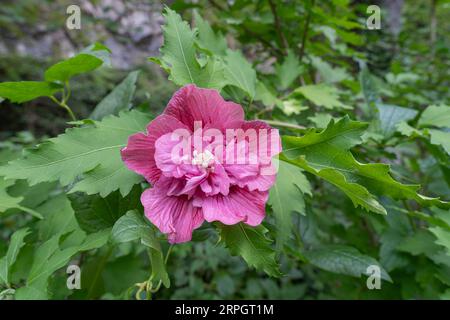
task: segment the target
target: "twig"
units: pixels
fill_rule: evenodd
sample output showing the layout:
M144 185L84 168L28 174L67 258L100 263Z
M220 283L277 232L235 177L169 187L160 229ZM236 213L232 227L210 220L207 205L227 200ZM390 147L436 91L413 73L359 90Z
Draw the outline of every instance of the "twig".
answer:
M279 18L276 6L273 0L269 0L269 3L272 13L274 17L274 25L279 38L281 43L281 45L285 52L285 54L287 54L286 49L287 51L288 45L288 43L282 31L281 23Z
M208 1L211 5L219 10L221 10L222 11L226 9L220 5L213 0L208 0Z
M72 121L76 121L77 120L74 114L69 106L63 101L59 101L53 96L48 97L59 106L66 110L69 114L70 118L71 116Z
M274 46L268 41L259 35L248 28L244 25L241 25L242 29L248 34L258 40L262 43L266 45L273 55L277 56L278 55L284 55L283 51L278 48L278 47ZM224 11L228 9L224 7L223 7L213 0L208 0L209 3L219 11Z
M244 31L264 44L271 50L272 54L276 56L279 55L284 55L283 51L256 33L249 29L244 25L240 26L242 27Z
M313 6L314 8L315 0L311 0L311 4L308 10L308 14L306 20L302 38L302 43L299 54L299 60L301 61L304 55L306 43L307 34L308 34L312 11Z
M282 127L299 130L306 130L306 127L300 125L284 122L273 120L261 119L257 119L265 122L270 125L272 125L278 127Z

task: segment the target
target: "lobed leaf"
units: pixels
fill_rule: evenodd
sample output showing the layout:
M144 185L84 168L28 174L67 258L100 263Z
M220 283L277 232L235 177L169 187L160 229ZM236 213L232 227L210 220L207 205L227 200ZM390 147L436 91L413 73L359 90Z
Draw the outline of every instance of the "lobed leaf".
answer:
M126 168L121 159L120 149L125 147L129 136L139 131L143 131L150 119L148 115L135 111L121 113L117 116L110 116L92 126L68 129L66 132L39 145L34 149L28 149L22 158L12 161L8 165L0 167L0 174L9 179L27 179L31 185L46 181L58 181L64 186L73 183L77 178L81 178L71 191L81 191L89 194L100 193L103 197L116 190L120 189L122 195L128 194L133 185L141 181L140 177Z
M270 247L271 241L266 236L267 230L264 226L260 225L257 227L251 227L242 223L230 225L217 224L220 232L220 241L225 243L232 255L239 255L246 261L248 265L257 269L265 271L269 275L273 277L277 277L281 276L278 264L275 258L275 251Z

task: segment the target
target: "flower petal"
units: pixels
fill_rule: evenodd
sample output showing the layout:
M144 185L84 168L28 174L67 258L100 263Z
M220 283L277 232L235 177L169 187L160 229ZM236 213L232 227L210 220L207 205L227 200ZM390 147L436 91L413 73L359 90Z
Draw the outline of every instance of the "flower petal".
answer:
M168 234L169 243L180 243L190 241L192 237L193 230L201 226L204 220L201 208L193 207L192 200L188 200L187 196L167 196L163 186L159 186L159 181L154 188L145 190L141 197L141 201L144 207L146 217L163 233Z
M176 92L170 101L164 113L173 117L179 120L189 127L193 131L195 121L202 121L202 127L214 128L221 130L240 127L244 119L244 113L241 106L232 102L226 101L222 98L217 90L199 88L192 84L184 87Z
M178 129L188 129L185 125L173 117L166 115L161 115L151 121L147 127L147 134L141 133L134 134L129 137L127 146L121 150L122 159L129 169L145 177L147 181L151 182L153 184L159 179L161 172L156 165L154 158L155 148L155 142L160 136Z
M268 198L268 192L255 191L251 192L247 189L235 187L230 189L230 193L226 196L219 194L214 196L204 197L201 204L205 220L209 222L218 221L228 225L232 225L237 223L242 222L255 227L261 223L265 216L265 204Z
M255 190L264 191L269 190L276 180L276 169L273 165L272 158L281 152L281 141L279 135L278 130L272 128L264 122L260 121L247 121L241 126L246 138L235 138L235 143L234 148L227 148L227 159L237 159L243 155L246 157L234 163L226 163L224 166L233 183L241 187L246 187L251 191Z

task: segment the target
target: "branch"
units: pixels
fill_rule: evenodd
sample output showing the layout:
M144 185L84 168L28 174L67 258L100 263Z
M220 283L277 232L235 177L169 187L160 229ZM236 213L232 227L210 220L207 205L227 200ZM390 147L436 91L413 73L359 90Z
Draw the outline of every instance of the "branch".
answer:
M306 129L306 127L299 125L296 124L279 121L273 120L264 119L260 119L258 118L257 120L263 121L270 125L277 127L282 127L291 129L302 130L302 131Z
M281 45L285 52L286 55L287 53L286 51L289 46L288 47L288 43L282 31L281 23L279 18L276 6L273 0L269 0L269 4L273 15L274 17L274 25L279 38L281 43Z
M311 0L311 4L308 10L308 14L306 20L303 34L302 39L302 44L300 49L299 56L300 61L301 61L304 55L306 43L307 34L308 34L311 17L311 15L312 9L315 3L315 0Z

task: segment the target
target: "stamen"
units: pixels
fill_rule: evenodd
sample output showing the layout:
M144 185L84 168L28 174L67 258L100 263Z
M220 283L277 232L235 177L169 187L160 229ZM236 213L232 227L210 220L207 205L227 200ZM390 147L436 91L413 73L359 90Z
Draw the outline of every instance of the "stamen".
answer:
M207 168L214 162L214 156L210 151L206 150L202 153L198 153L198 151L194 149L193 154L192 165L197 165L202 167L206 169Z

